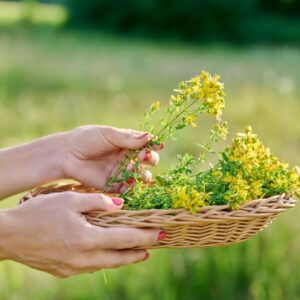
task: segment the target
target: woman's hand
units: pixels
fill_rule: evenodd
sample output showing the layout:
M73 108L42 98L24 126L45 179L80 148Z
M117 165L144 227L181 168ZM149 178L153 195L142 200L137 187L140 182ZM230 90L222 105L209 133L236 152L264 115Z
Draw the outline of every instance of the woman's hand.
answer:
M118 198L111 198L104 195L94 194L82 194L71 192L65 192L40 196L32 199L15 208L5 210L0 212L0 259L10 259L62 278L82 273L93 272L103 268L113 268L142 261L148 257L148 253L144 250L127 250L131 248L142 246L146 247L154 244L165 236L163 232L152 229L116 228L105 228L93 226L86 221L82 213L94 210L114 210L122 208L122 200Z
M87 185L100 189L104 188L108 180L114 173L118 166L119 161L123 158L128 149L139 149L145 145L151 139L150 135L146 133L104 126L84 126L69 131L47 136L26 144L15 147L0 150L0 199L32 188L56 180L69 178L77 180ZM158 153L149 149L140 151L139 157L143 165L157 165L159 158ZM128 183L114 185L111 191L122 192L127 188ZM151 173L147 170L141 168L140 172L146 182L151 180Z
M113 175L119 165L119 161L123 159L126 152L130 149L139 149L146 145L151 138L148 133L135 131L127 129L121 129L104 126L83 126L68 132L66 152L66 158L63 162L64 177L75 179L89 186L95 187L99 189L103 189L109 178ZM157 152L149 150L143 150L139 153L139 157L143 165L156 165L159 160L159 156ZM146 182L151 181L152 177L151 173L141 168L140 172ZM114 185L112 190L116 192L122 192L126 189L127 183ZM129 164L128 168L132 167Z

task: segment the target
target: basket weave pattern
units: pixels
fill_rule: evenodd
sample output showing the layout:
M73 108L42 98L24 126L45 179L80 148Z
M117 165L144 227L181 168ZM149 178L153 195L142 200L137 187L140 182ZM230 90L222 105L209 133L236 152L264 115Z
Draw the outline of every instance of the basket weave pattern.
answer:
M164 248L190 248L216 246L220 246L244 241L253 236L270 224L277 214L285 211L295 206L296 201L286 194L250 201L244 204L237 210L230 210L229 205L203 207L198 209L197 213L193 214L184 209L172 209L162 210L158 209L134 211L125 210L104 212L102 211L96 211L85 214L87 221L94 225L104 227L123 227L146 228L159 228L165 231L167 235L166 239L147 249ZM37 188L28 195L22 198L21 202L42 194L47 194L55 192L73 191L85 193L99 193L100 191L75 183L76 184L55 185Z

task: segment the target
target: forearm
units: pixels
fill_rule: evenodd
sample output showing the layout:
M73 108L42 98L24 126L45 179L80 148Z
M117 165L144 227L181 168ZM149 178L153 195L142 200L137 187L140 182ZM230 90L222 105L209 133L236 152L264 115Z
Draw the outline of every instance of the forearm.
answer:
M27 144L21 145L16 147L8 148L0 150L0 199L34 187L53 180L60 179L62 176L62 169L61 165L64 158L65 137L66 133L61 133L42 138Z

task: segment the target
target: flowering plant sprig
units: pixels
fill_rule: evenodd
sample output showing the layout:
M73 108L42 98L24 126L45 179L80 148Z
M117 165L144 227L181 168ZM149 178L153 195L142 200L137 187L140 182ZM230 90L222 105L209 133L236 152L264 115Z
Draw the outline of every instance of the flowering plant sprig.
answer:
M290 168L287 163L282 162L270 152L269 148L265 147L252 130L249 125L243 133L239 133L237 137L233 139L232 144L219 153L219 159L217 164L205 171L197 170L197 159L188 154L178 157L178 163L176 167L162 176L157 176L155 185L138 185L131 191L125 194L126 204L126 208L134 210L156 208L156 209L179 208L185 208L194 213L200 207L208 205L216 205L229 204L232 209L237 209L242 204L248 201L256 199L260 199L286 193L300 198L300 171L298 167Z
M222 121L222 114L225 107L225 101L224 84L220 82L220 75L211 76L207 71L202 71L201 74L187 81L183 81L179 83L178 88L174 90L177 94L171 95L170 100L163 113L156 125L152 125L154 116L160 109L160 101L155 101L144 115L144 120L142 124L142 128L153 136L145 148L157 147L165 142L170 137L174 138L176 132L188 126L196 127L196 121L201 114L213 115L216 121L213 130L211 128L210 141L216 141L220 138L225 139L227 134L227 123ZM141 177L139 173L140 163L138 156L138 151L134 150L130 150L129 154L127 154L122 162L120 162L120 166L109 180L107 186L110 187L113 183L133 181L137 182L141 181ZM130 162L135 168L127 171L127 166Z
M200 114L209 114L215 116L216 122L214 129L212 129L211 137L215 139L219 137L226 138L227 131L226 126L226 122L222 122L222 114L225 107L225 101L224 84L220 82L220 76L218 75L211 76L208 72L202 70L201 74L187 81L183 81L179 83L178 88L174 90L177 94L171 95L169 103L158 123L154 126L151 125L152 114L160 108L160 103L157 101L151 105L149 111L146 111L144 121L142 127L151 133L153 137L149 145L154 144L159 144L165 141L170 137L173 137L175 132L188 126L197 127L196 122Z

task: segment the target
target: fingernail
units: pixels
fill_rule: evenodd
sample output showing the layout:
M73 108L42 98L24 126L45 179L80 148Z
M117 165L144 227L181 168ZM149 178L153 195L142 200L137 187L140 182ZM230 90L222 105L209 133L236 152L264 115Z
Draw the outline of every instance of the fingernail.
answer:
M130 177L126 182L128 183L126 184L132 185L130 184L134 184L136 180L135 179L134 177Z
M151 159L151 153L145 153L143 159L143 161L150 161Z
M121 198L120 198L115 197L111 198L113 203L118 206L121 206L124 202L125 201Z
M149 135L148 133L143 133L141 134L136 136L136 139L142 139Z
M150 256L148 252L147 252L142 260L143 261L147 260L149 257Z
M158 144L153 145L153 149L157 151L162 150L164 147L164 143L159 144L157 145Z
M166 233L163 231L161 231L158 236L157 240L160 241L165 239L166 237Z

